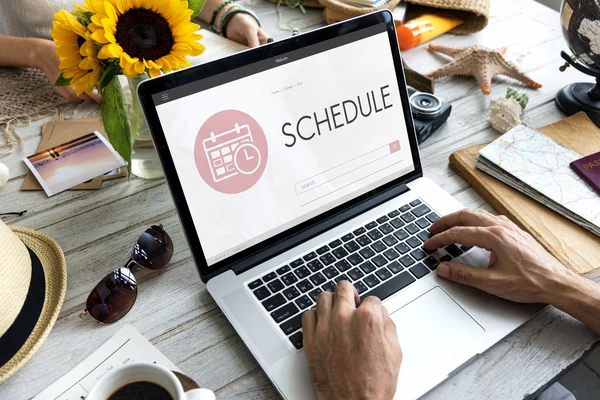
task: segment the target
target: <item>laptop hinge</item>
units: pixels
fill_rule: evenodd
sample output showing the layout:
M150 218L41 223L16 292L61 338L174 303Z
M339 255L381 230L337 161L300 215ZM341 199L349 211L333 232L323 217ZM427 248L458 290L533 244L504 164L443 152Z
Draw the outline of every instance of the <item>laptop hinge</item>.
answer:
M261 251L251 255L231 265L232 271L238 275L265 261L278 255L296 246L345 222L410 190L406 184L399 184L360 203L349 209L334 215L291 236L273 244Z

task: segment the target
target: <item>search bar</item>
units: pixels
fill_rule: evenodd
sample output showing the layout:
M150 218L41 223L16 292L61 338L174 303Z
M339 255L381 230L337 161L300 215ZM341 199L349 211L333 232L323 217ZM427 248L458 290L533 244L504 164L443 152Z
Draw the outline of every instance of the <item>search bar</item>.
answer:
M366 153L336 166L328 170L300 182L295 184L295 190L297 195L301 195L326 184L331 183L335 180L367 166L391 154L400 150L400 146L399 139L393 142Z

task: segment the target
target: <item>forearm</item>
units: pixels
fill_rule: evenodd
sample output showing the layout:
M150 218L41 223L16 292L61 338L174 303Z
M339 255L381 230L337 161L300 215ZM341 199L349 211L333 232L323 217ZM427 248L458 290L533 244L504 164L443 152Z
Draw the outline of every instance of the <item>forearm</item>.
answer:
M584 323L588 326L598 335L600 335L600 285L592 281L574 273L570 273L558 280L555 286L549 296L549 303Z
M215 10L224 0L206 0L205 4L200 12L197 17L198 18L208 24L211 20L213 16L213 14Z
M0 67L12 67L35 68L41 68L41 61L37 54L39 54L39 49L44 46L47 40L35 38L22 38L4 35L0 35Z

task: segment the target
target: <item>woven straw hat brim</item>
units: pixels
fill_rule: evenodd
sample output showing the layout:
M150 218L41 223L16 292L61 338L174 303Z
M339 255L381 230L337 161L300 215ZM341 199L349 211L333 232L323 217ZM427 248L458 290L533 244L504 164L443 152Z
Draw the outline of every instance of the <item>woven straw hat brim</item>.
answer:
M23 242L32 251L38 256L43 267L46 282L44 302L40 316L34 328L29 337L19 351L4 365L0 369L0 383L4 382L27 362L40 347L49 334L59 314L65 296L67 285L67 274L65 257L57 242L45 234L31 229L11 226L10 228Z

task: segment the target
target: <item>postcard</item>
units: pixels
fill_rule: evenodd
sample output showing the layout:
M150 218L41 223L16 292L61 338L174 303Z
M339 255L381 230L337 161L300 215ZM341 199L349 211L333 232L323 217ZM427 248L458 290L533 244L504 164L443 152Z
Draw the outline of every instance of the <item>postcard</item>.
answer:
M95 131L65 143L37 153L24 159L25 163L36 178L48 196L56 194L82 183L115 170L127 164L110 144L98 131Z

